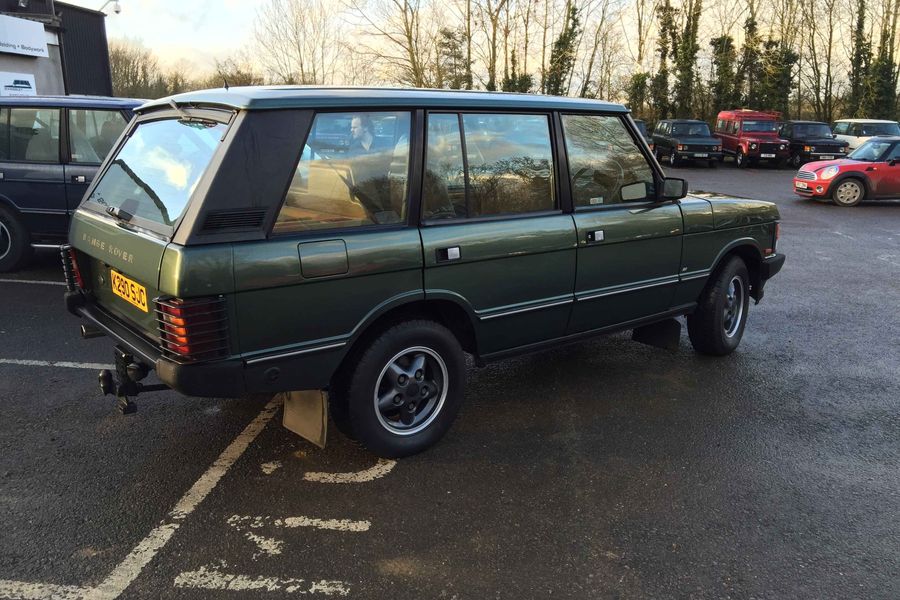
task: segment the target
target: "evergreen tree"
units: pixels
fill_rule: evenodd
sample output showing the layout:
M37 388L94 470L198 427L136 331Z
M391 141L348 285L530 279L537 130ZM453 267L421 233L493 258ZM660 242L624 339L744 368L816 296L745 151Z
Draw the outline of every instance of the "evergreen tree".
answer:
M647 117L646 108L648 100L650 78L650 74L646 72L632 74L626 89L628 106L636 117L643 118Z
M692 100L695 89L695 70L696 56L700 49L697 41L698 35L698 29L702 8L702 0L686 0L685 5L684 31L677 32L674 27L674 19L672 25L673 49L675 68L674 103L674 115L679 118L685 118L693 116Z
M676 44L675 16L676 12L669 0L663 0L657 7L657 17L659 24L659 34L657 40L657 52L660 60L658 72L650 80L650 97L654 112L657 120L666 118L670 113L668 57L673 54Z
M470 68L466 59L466 50L464 46L464 32L457 31L449 28L442 28L439 32L439 37L437 42L438 58L436 66L435 81L437 87L443 87L451 89L463 89L467 87Z
M518 72L518 63L515 50L512 50L510 60L510 72L503 80L501 86L502 91L526 93L530 91L533 85L533 79L532 75Z
M762 64L762 78L758 85L759 103L759 108L767 110L775 110L781 112L784 119L788 118L789 108L789 96L792 88L793 76L793 70L799 59L799 54L781 41L770 40L765 43Z
M579 12L574 2L569 2L567 6L566 19L563 29L553 44L546 77L546 93L550 95L565 95L567 91L567 83L575 63L577 47L577 41L580 34L580 25Z
M727 35L711 39L710 44L713 50L713 66L714 72L710 82L712 98L712 112L736 108L740 103L740 95L735 70L737 59L737 54L732 37Z
M870 65L872 58L872 45L865 32L866 10L865 0L857 0L857 18L853 33L853 38L850 69L848 76L849 90L846 112L848 117L862 117L862 106L865 98L866 86L869 77Z
M762 52L760 48L761 42L758 33L758 28L755 19L751 16L745 22L744 30L745 40L737 73L738 84L741 91L741 100L744 105L758 109L761 99L760 83L763 78Z

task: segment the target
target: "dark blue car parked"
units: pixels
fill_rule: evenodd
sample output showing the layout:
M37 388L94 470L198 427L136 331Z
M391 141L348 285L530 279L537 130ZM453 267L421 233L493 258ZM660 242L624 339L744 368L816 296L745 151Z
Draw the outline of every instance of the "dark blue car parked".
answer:
M15 97L0 98L0 272L13 270L23 265L36 247L57 246L65 241L70 218L99 167L132 117L132 109L142 104L143 100L79 96Z

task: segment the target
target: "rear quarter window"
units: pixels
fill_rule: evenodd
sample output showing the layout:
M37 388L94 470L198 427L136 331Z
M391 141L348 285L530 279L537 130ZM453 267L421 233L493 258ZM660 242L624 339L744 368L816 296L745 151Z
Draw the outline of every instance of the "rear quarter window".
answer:
M117 208L134 218L134 224L148 226L162 233L171 233L171 229L183 213L200 178L207 168L224 135L227 126L221 123L204 121L185 121L166 119L139 124L111 162L93 190L85 199L85 206L104 211L111 207Z

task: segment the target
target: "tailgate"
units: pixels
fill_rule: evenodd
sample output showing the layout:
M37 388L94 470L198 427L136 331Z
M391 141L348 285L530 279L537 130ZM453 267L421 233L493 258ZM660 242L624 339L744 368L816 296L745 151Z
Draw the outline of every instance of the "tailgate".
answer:
M82 208L73 215L69 237L70 244L78 251L79 265L85 280L85 286L96 303L113 315L126 321L152 338L158 338L158 332L154 299L161 295L158 288L161 261L168 242L146 233L133 231L119 226L114 220ZM114 283L117 287L119 294L113 290Z

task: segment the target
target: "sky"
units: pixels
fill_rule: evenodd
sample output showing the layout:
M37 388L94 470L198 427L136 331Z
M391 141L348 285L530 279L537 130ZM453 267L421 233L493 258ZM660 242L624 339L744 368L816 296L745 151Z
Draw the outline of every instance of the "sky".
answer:
M107 14L106 25L108 39L127 38L132 41L137 41L152 49L163 67L172 67L184 61L205 72L212 70L215 59L228 57L235 51L247 45L251 41L253 23L262 0L120 0L121 14L115 14L111 3L103 10ZM65 0L66 3L96 10L102 6L105 0Z

